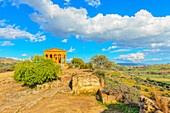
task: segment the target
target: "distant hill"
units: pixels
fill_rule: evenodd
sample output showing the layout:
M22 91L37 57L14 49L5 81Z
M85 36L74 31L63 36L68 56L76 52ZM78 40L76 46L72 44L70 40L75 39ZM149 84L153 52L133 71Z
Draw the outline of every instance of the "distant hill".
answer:
M127 66L147 66L147 64L137 63L118 63L116 64Z
M11 66L16 65L17 62L20 62L17 60L15 60L11 58L6 58L0 57L0 72L5 71L10 71L11 70Z

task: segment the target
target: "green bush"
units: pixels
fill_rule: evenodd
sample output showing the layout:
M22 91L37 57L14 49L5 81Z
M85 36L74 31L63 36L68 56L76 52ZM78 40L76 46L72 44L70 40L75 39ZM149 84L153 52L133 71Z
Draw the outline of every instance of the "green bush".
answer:
M141 87L139 86L132 86L135 88L139 90L141 90Z
M72 63L68 63L68 68L73 68L73 64Z
M105 76L105 72L102 70L98 70L93 73L99 78L104 78Z
M37 85L38 84L42 84L46 82L52 81L52 80L56 79L56 78L60 71L60 66L57 65L57 67L54 63L52 59L44 58L43 56L35 55L30 57L32 58L29 60L30 59L21 62L16 65L15 68L14 79L18 81L22 81L26 83L24 84L30 85L30 87L33 87Z
M149 92L149 89L147 88L143 89L146 91L144 92Z
M71 61L72 64L76 65L80 65L84 63L84 61L82 59L78 58L73 58Z
M75 68L78 68L79 66L80 65L75 65Z
M146 79L146 80L150 81L151 80L148 76Z
M90 69L90 65L88 63L84 63L80 65L80 69Z
M160 88L160 91L164 91L164 88Z
M11 71L13 71L15 69L15 65L12 65L11 67Z
M126 104L130 104L132 106L137 104L138 102L138 98L140 95L140 91L135 88L132 87L124 84L122 83L120 83L116 85L114 84L109 84L105 87L104 88L106 92L107 93L111 95L114 95L115 96L117 101L120 101L125 103Z

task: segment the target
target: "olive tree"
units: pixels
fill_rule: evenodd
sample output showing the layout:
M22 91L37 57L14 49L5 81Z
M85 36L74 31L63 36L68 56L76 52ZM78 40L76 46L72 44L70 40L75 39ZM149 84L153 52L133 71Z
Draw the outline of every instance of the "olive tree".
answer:
M112 65L112 62L110 61L109 60L106 56L107 55L95 55L91 57L90 65L91 64L93 64L91 65L97 69L101 69L99 70L106 69L111 69Z

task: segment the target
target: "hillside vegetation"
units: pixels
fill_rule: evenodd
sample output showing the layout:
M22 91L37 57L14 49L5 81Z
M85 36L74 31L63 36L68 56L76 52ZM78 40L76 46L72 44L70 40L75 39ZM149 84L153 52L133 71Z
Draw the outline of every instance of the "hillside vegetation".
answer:
M19 62L20 61L16 60L15 60L11 58L6 58L0 57L0 72L14 70L12 69L11 68L11 67L16 65L18 61Z

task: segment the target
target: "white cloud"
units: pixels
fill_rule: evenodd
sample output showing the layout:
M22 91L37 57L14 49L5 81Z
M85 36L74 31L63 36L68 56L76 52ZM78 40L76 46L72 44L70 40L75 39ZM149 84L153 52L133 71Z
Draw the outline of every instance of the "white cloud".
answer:
M69 2L72 0L65 0L63 1Z
M75 47L73 50L72 46L67 52L74 52L75 51Z
M98 7L101 3L100 0L85 0L85 2L89 3L87 4L94 7Z
M14 57L6 57L9 58L16 60L24 61L26 59L22 59Z
M72 62L70 61L74 58L71 58L66 60L69 62Z
M139 62L144 59L144 55L145 56L143 53L137 52L138 53L133 53L126 55L121 55L115 58L115 59L119 60L130 61L135 62Z
M78 35L76 35L76 39L80 39L80 36Z
M22 54L23 57L24 55L24 57L28 55L26 54Z
M16 45L14 44L9 41L5 41L0 45L3 46L11 46Z
M70 1L72 0L63 0L67 3L64 3L64 5L70 5Z
M102 51L109 51L109 50L117 48L117 46L112 46L107 49L103 48Z
M36 34L35 35L25 31L26 30L21 30L20 31L19 26L11 25L6 25L6 20L1 20L0 23L0 39L18 39L29 38L31 42L32 41L36 41L34 42L40 41L44 41L46 39L44 35L43 35L41 34L43 33L39 32Z
M67 39L65 39L60 42L62 42L67 43Z
M112 51L109 53L119 52L130 51L130 49L120 49L118 50Z
M154 58L150 59L144 59L144 61L160 61L164 59L161 58Z
M6 24L5 25L6 20L4 19L2 20L0 20L0 26L5 26ZM0 2L1 2L1 1L0 0Z
M164 43L153 43L149 46L151 47L149 47L145 50L142 51L146 54L148 54L152 55L150 54L155 55L169 55L170 53L170 42L169 44L170 40L169 39L169 43L168 41Z
M88 14L87 10L83 8L77 9L74 7L61 8L56 4L52 4L54 3L50 0L21 0L19 1L13 0L13 5L26 4L33 8L35 11L34 13L30 15L30 16L32 20L40 25L40 28L55 35L57 37L66 37L70 35L70 34L77 35L81 36L82 39L91 40L96 40L102 42L108 41L112 41L116 43L119 47L132 48L148 48L151 44L156 43L168 43L169 45L170 35L170 16L160 17L154 17L152 14L145 10L141 10L138 12L133 16L121 16L117 14L108 14L104 15L100 13L98 14L94 17L88 17L87 14Z

